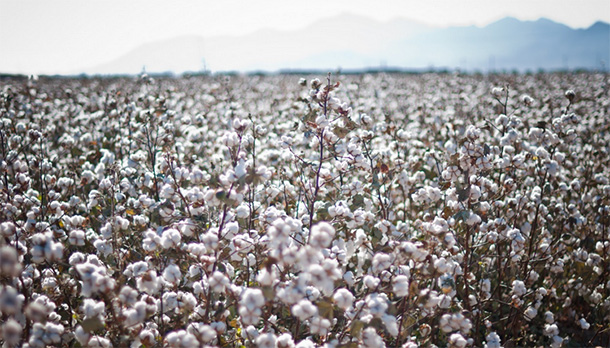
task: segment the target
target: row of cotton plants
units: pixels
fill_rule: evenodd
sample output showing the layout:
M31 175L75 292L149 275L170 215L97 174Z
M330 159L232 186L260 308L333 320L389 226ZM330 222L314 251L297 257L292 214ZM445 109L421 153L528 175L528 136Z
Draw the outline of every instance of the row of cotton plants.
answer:
M4 347L329 347L423 347L610 346L610 131L610 79L607 74L489 75L428 74L420 75L236 76L205 76L180 78L0 79L0 341Z

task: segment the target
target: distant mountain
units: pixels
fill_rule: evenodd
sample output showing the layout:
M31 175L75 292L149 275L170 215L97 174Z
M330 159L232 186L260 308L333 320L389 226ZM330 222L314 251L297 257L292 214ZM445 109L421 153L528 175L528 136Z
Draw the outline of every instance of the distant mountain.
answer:
M534 21L520 21L514 18L505 18L482 28L473 27L451 28L435 30L414 38L396 41L383 54L392 58L388 60L391 65L437 66L458 67L469 70L488 70L507 69L528 70L543 69L547 70L580 68L599 69L602 63L607 65L610 58L610 26L606 23L598 22L586 29L572 29L564 25L545 19ZM417 55L409 54L415 51Z
M245 36L204 38L195 36L183 37L143 45L107 64L84 70L88 74L139 73L145 67L148 72L171 72L200 71L205 66L214 71L230 70L249 71L276 71L282 69L354 69L387 66L406 68L444 67L471 70L548 70L573 68L599 69L604 63L606 68L610 60L610 24L599 21L587 29L575 29L543 18L536 21L523 21L508 17L483 27L453 27L440 29L404 19L387 22L378 22L365 17L352 15L343 15L319 21L303 29L291 31L263 30Z
M145 44L118 58L101 66L85 69L85 73L92 74L125 73L138 74L145 65L148 72L159 72L172 71L177 73L202 70L204 59L207 67L215 71L224 70L239 70L243 71L291 69L316 67L323 68L352 67L377 66L381 62L374 54L385 49L391 42L412 37L431 29L426 25L408 20L397 20L386 22L380 22L361 16L347 14L318 21L301 30L283 31L267 29L258 31L248 35L235 37L228 36L205 38L191 36ZM202 50L202 54L196 56L192 45ZM343 52L340 56L336 57L336 52Z
M140 74L143 70L156 73L169 72L179 73L187 71L198 71L202 69L205 55L204 46L204 39L197 36L185 36L141 45L130 52L112 61L105 64L87 69L84 72L88 74L100 74L104 75L121 74ZM75 75L82 72L74 71Z

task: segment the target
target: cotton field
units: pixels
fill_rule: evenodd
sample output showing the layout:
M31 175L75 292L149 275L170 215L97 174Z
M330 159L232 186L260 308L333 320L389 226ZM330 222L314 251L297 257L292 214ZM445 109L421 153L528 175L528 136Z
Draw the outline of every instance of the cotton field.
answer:
M2 78L0 82L0 338L4 347L331 347L557 347L610 346L610 76L598 72L514 75L406 74L234 76L197 76L177 78Z

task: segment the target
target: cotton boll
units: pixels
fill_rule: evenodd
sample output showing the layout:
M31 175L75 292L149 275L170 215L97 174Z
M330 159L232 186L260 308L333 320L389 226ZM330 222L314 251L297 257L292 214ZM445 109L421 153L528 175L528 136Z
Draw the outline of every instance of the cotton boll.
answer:
M258 348L276 348L276 344L277 338L273 333L265 333L267 334L262 334L257 337L255 341Z
M501 348L501 340L499 335L495 332L490 332L486 337L486 343L484 344L484 348Z
M323 336L327 335L331 326L331 322L327 319L317 316L310 320L310 331L312 334L316 334L322 336Z
M522 296L527 292L524 281L516 280L512 282L512 293L518 296Z
M19 257L17 251L14 247L10 246L5 246L0 249L0 274L10 277L15 277L21 274L22 269L22 265L19 261Z
M310 233L310 237L309 241L310 245L320 248L324 248L329 247L335 234L335 230L333 226L326 222L320 222L312 227L312 229Z
M460 334L458 333L453 333L449 338L449 343L451 347L462 348L466 347L467 343L468 343L466 339Z
M168 229L164 231L163 232L160 242L164 249L167 249L175 247L179 245L181 241L181 235L179 231L175 229Z
M160 287L160 280L157 276L156 271L152 270L143 274L142 276L138 277L136 284L138 289L139 290L148 294L156 294Z
M590 328L590 324L587 322L585 318L581 318L578 322L579 326L584 330L588 330Z
M537 310L533 307L529 306L525 311L524 314L524 318L528 321L530 321L535 318L537 314Z
M393 283L393 290L394 294L398 297L403 297L408 295L409 291L409 278L403 275L399 275L394 278Z
M385 348L386 346L381 336L379 336L373 327L370 327L365 329L362 333L362 343L363 347L368 348Z
M80 246L84 246L85 244L85 232L81 230L74 230L70 232L69 237L69 243L73 245Z
M380 279L372 276L370 275L365 275L363 279L363 282L366 287L372 290L373 289L374 289L379 285L380 281Z
M241 319L244 324L251 325L258 322L259 318L262 313L261 307L265 304L265 299L263 294L260 289L252 289L250 288L245 290L241 296L239 304L239 312Z
M295 344L290 333L285 333L277 337L276 344L276 348L294 348Z
M173 284L177 284L180 282L181 278L181 274L180 269L177 265L173 264L171 264L167 266L163 272L163 278L168 282Z
M196 223L192 220L190 219L186 219L179 224L178 227L179 230L184 236L189 237L193 236L195 231L196 231L197 227Z
M15 346L18 345L22 338L21 339L22 328L20 324L15 320L11 318L4 323L1 328L0 332L5 343L11 346Z
M304 299L300 301L292 307L291 311L293 315L297 317L302 321L307 319L317 314L319 309L315 306L309 301Z
M351 307L353 303L354 297L350 291L346 289L342 288L337 290L333 296L333 299L339 308L346 310Z
M230 285L230 281L228 277L226 277L223 273L216 271L215 271L209 279L209 284L211 289L216 292L219 293L223 293L228 286Z

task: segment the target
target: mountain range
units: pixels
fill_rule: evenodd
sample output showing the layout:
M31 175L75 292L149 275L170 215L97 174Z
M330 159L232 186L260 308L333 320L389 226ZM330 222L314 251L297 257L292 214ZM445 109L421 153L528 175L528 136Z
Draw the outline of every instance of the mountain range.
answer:
M471 71L590 69L607 70L610 59L610 24L600 21L585 29L575 29L544 18L534 21L523 21L508 17L482 27L471 26L463 27L434 28L421 23L405 19L381 22L360 16L346 14L318 21L300 30L286 31L266 29L242 36L222 37L186 36L144 44L105 64L72 72L91 74L137 74L143 70L153 73L168 72L233 71L326 70L340 68L346 70L390 67L404 69L444 68Z

